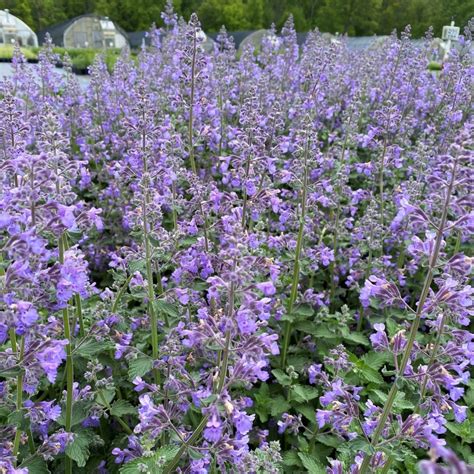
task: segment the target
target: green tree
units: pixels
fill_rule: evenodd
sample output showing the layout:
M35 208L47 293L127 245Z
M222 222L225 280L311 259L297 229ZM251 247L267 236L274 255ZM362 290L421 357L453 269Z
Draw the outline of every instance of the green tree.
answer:
M11 13L19 18L26 23L30 28L33 24L33 18L32 14L31 7L28 0L0 0L0 9L8 9Z
M345 33L355 36L362 35L371 35L377 33L379 23L379 19L381 4L381 0L326 0L326 2L319 11L318 18L316 22L319 28L323 31Z

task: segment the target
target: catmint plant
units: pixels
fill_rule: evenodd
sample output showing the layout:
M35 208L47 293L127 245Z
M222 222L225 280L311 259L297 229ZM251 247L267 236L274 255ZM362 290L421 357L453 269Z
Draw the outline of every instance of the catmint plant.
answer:
M0 472L22 474L50 472L145 473L255 473L300 472L369 474L472 472L474 387L471 376L474 361L472 255L472 21L436 72L427 68L434 50L432 29L420 43L411 40L410 28L377 41L365 50L352 51L349 38L309 31L302 45L291 16L280 31L273 25L256 41L238 46L224 26L212 44L196 14L180 19L168 0L159 25L152 26L139 52L124 48L112 66L104 53L96 55L85 86L76 79L70 57L56 49L48 34L36 65L29 65L15 44L11 75L0 82Z

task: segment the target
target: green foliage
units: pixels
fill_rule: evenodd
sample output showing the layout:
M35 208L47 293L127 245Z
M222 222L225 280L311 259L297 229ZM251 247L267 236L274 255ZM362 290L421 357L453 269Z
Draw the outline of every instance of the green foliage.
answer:
M0 59L3 60L11 60L13 57L14 49L12 45L4 45L0 46ZM30 49L26 48L21 48L21 50L27 60L36 60L37 58L37 54L35 54L35 52Z
M75 433L73 442L68 445L66 449L66 454L76 462L79 467L84 467L90 455L90 446L96 444L100 444L101 439L91 431L86 430L82 430Z
M156 451L152 456L138 458L130 462L123 465L120 470L120 474L136 474L149 472L154 474L158 474L162 472L164 467L167 462L171 461L179 449L177 446L164 446Z
M298 455L307 471L310 474L325 474L326 472L326 468L317 462L311 455L304 453L299 452Z
M141 356L137 358L130 361L128 374L131 381L137 377L141 377L143 376L152 369L153 361L152 357L145 356Z
M131 404L131 403L125 400L116 400L111 407L110 413L114 416L120 417L124 415L132 414L136 414L136 410Z

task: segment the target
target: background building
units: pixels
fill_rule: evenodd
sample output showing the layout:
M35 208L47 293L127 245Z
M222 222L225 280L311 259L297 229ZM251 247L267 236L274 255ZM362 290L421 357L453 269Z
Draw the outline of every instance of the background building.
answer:
M38 42L37 37L33 30L21 20L9 12L9 10L0 10L0 45L12 44L16 42L21 46L38 46Z
M127 33L107 17L103 17L91 14L85 14L59 24L48 27L43 30L39 33L40 39L42 41L47 32L51 35L53 43L57 46L68 48L94 48L96 49L121 48L128 44L128 40Z

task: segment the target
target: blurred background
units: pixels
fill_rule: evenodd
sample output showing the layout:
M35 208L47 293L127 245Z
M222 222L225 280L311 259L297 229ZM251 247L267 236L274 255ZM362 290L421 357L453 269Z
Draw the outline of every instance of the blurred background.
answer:
M412 27L412 33L414 38L423 36L429 26L433 26L435 36L440 36L442 27L454 19L457 25L464 26L470 18L474 16L474 0L174 0L175 10L186 18L193 12L197 12L204 30L208 32L217 32L224 23L228 31L255 30L269 27L273 23L278 27L282 26L290 13L294 16L296 31L307 31L317 27L323 32L337 33L346 33L350 36L385 35L390 34L394 28L401 30L409 23ZM127 32L147 30L154 21L159 26L161 22L160 14L165 5L165 0L0 0L0 9L7 9L14 15L20 18L35 31L39 32L54 24L62 22L86 13L92 13L107 16Z

